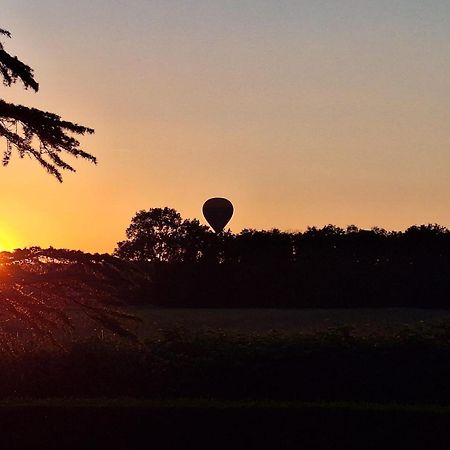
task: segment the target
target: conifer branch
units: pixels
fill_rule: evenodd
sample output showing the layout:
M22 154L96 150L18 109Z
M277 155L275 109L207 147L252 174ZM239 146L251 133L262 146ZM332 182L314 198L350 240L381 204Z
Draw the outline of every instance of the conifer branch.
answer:
M93 129L62 119L56 114L6 102L0 99L0 136L6 138L7 142L2 161L4 166L9 164L13 149L17 150L20 157L27 155L33 158L52 175L62 182L62 175L61 171L66 170L74 172L75 170L72 166L63 160L63 156L70 155L88 160L95 164L97 160L94 156L80 148L80 142L70 134L82 135L95 133ZM20 80L26 89L30 88L37 92L40 86L35 79L33 69L18 59L5 51L2 43L0 41L0 76L3 80L3 85L10 86ZM6 30L0 28L0 35L10 38L11 34Z

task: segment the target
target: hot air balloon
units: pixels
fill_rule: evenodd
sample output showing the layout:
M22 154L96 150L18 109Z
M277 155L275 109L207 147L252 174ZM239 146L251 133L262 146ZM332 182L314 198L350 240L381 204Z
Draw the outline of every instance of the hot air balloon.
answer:
M204 203L202 210L203 214L209 225L213 228L216 233L220 233L228 223L233 215L234 209L232 203L228 200L224 198L211 198Z

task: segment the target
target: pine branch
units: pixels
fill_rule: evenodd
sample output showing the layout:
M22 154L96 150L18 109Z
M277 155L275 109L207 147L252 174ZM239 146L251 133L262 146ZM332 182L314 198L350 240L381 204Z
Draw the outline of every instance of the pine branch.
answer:
M17 150L21 158L27 155L35 159L51 174L62 182L61 170L76 171L73 167L61 158L67 154L85 159L96 164L96 158L80 148L80 142L69 134L85 135L94 133L93 129L68 121L63 120L56 114L5 102L0 99L0 136L5 137L7 142L2 161L4 166L9 164L13 149ZM34 77L33 69L18 59L5 51L2 43L0 41L0 76L3 80L3 85L10 86L20 80L25 87L38 91L39 86ZM0 28L0 36L12 37L10 32Z
M31 87L34 91L38 91L39 86L34 77L33 69L18 59L17 56L12 56L4 50L3 46L0 42L0 73L3 78L3 82L6 86L10 86L15 83L20 79L24 85L26 89ZM6 30L0 29L0 34L10 38L11 34Z
M11 38L11 33L9 31L2 29L0 29L0 34L6 35L7 37Z
M58 115L33 108L13 104L0 100L0 135L6 138L8 142L3 158L3 165L8 165L12 154L11 144L18 150L20 157L28 155L36 159L46 170L62 182L61 170L75 171L76 170L61 158L61 154L69 154L75 157L80 157L96 163L96 158L90 154L79 148L80 142L67 133L72 133L81 135L92 134L94 130L71 122L62 120ZM39 145L34 145L37 139Z

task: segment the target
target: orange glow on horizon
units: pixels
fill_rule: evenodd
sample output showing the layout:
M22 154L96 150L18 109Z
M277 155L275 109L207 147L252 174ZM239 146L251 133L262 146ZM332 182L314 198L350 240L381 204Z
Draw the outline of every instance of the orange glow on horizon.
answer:
M18 242L11 232L5 232L4 229L0 229L0 252L5 251L9 252L15 250L13 249L19 248Z
M8 250L32 245L76 249L92 252L112 252L137 210L167 206L177 209L184 218L202 218L201 207L209 197L229 197L236 209L230 228L236 233L244 228L298 230L329 224L402 230L414 224L437 223L450 228L450 130L449 123L450 61L448 54L450 2L438 1L432 9L417 0L392 2L293 2L222 2L192 1L185 8L173 2L136 0L131 8L126 2L25 2L5 0L2 10L2 25L14 34L4 45L34 69L41 89L36 95L18 85L10 88L0 86L1 99L39 108L95 129L95 135L82 138L83 148L98 157L98 167L79 160L73 162L78 172L65 174L64 183L60 185L33 162L13 155L9 168L0 167L0 190L3 194L0 228L0 246Z

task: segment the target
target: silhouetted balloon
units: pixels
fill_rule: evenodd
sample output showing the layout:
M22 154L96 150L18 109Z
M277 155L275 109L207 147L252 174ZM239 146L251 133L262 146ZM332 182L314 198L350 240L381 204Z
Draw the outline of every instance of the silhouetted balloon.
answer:
M202 209L204 217L217 234L218 233L221 232L230 220L233 214L234 209L232 203L228 200L224 198L211 198L205 202Z

